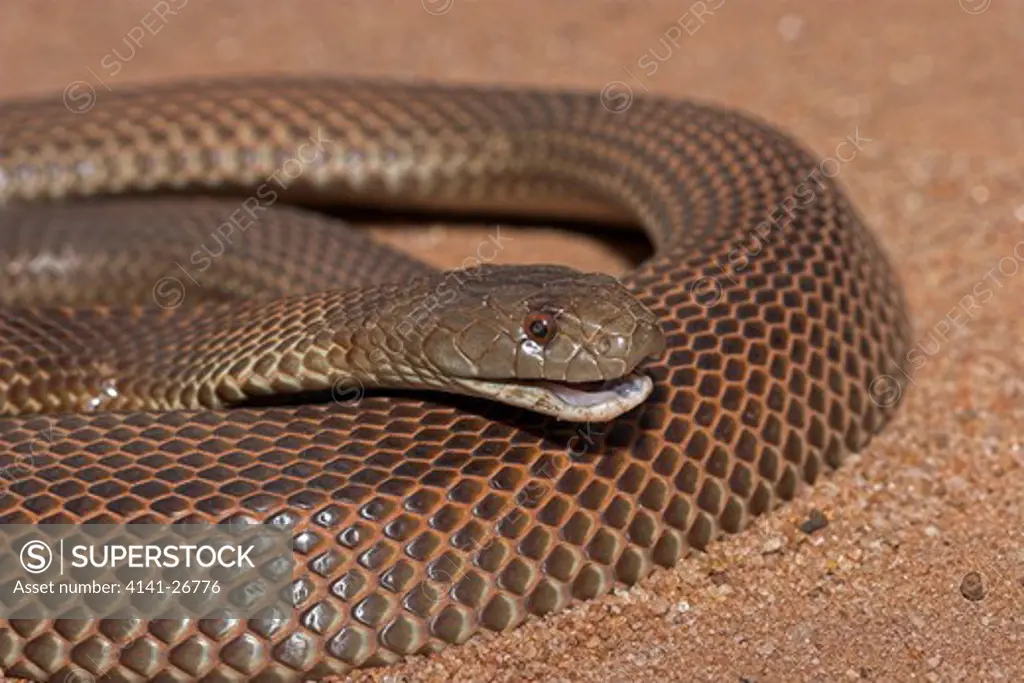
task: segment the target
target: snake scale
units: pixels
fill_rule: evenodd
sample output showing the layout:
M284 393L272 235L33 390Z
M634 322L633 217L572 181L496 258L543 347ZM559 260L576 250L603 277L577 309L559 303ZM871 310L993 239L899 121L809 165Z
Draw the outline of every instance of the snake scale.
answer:
M0 664L7 675L35 679L278 681L325 677L464 642L481 629L502 630L641 579L770 510L866 443L891 418L904 384L896 363L908 347L909 325L900 280L844 193L799 143L753 116L702 103L645 97L613 110L596 93L279 77L160 85L104 93L86 114L69 110L57 97L0 105L0 452L0 467L14 467L29 453L32 465L9 482L0 500L2 523L253 521L295 525L295 612L287 619L0 621ZM633 224L647 232L655 253L620 280L551 266L490 266L438 273L309 209L334 203ZM336 400L273 401L278 394L307 391ZM348 377L358 401L336 395L338 376ZM429 298L431 315L415 317L412 310ZM399 336L399 323L415 318L412 333Z

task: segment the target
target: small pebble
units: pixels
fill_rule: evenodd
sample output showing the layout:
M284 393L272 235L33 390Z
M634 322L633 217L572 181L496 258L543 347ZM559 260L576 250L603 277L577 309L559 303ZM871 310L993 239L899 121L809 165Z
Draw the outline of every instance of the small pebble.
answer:
M961 594L967 599L973 601L979 601L985 597L985 590L981 574L975 571L966 574L961 581L960 588Z
M778 20L777 29L780 35L788 42L793 42L799 38L804 27L804 21L801 17L794 15L787 15Z
M975 186L970 191L970 195L975 202L979 204L983 204L987 202L990 196L990 193L987 187L981 186Z
M715 586L719 586L728 582L728 576L727 572L721 571L713 571L709 576L710 580Z
M711 595L716 598L723 599L725 598L734 592L734 590L731 585L725 584L720 585L710 589Z
M762 554L773 554L781 551L784 545L784 540L779 537L774 537L765 542L762 548Z
M806 534L811 534L818 530L824 528L828 525L829 520L819 508L813 508L808 515L808 519L801 523L799 527L802 532Z

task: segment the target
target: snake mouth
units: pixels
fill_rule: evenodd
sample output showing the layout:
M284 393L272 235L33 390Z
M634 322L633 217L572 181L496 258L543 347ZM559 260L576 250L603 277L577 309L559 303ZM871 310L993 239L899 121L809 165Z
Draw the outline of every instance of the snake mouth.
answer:
M603 422L613 419L637 406L647 398L653 389L653 381L647 376L637 371L623 377L605 381L575 383L544 380L514 381L481 380L464 378L459 381L470 395L481 396L510 405L523 408L571 422Z

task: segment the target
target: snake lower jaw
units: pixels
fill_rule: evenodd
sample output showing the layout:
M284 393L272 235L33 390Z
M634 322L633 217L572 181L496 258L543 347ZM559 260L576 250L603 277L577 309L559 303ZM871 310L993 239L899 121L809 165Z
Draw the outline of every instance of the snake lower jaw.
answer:
M576 384L542 380L533 382L507 382L462 378L458 380L465 394L486 398L571 422L603 422L611 420L635 408L649 397L653 389L653 381L646 375L635 371L625 376L607 381L592 389L592 383Z

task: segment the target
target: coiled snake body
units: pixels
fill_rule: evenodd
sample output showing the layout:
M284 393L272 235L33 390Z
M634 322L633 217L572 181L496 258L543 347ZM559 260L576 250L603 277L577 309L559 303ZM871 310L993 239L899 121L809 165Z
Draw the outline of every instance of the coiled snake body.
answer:
M252 520L296 525L296 609L291 619L122 621L13 620L0 624L0 665L8 675L57 680L85 671L108 680L299 680L381 664L463 642L481 628L501 630L638 580L726 532L735 532L864 445L894 411L904 379L894 363L907 348L909 329L899 280L849 202L812 156L786 136L752 117L700 104L647 98L612 112L596 94L285 78L161 86L107 94L81 115L52 99L0 106L0 301L0 467L20 467L0 500L3 523ZM291 200L633 221L647 231L656 253L621 280L554 267L486 267L440 274L317 216L283 206ZM280 393L333 391L335 400L259 404ZM440 390L455 397L375 393L374 387ZM113 197L169 192L234 198Z

